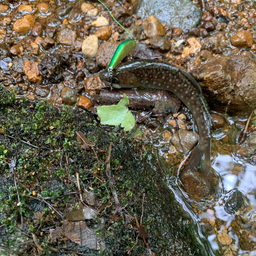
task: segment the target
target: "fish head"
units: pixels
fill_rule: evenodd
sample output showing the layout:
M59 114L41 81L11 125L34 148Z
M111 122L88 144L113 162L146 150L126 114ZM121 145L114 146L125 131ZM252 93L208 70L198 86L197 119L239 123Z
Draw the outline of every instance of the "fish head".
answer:
M117 68L113 70L109 69L108 69L104 71L100 74L100 79L104 82L107 87L112 87L117 89L124 88L136 88L140 86L139 80L135 73L132 71Z

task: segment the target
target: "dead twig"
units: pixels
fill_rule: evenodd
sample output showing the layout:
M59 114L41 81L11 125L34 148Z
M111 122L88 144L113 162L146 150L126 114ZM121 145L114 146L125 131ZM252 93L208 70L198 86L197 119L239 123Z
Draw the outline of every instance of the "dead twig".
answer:
M80 200L83 201L83 198L82 197L80 183L79 174L80 173L76 172L77 183L78 189L80 196Z
M10 170L9 168L10 173L14 173L13 174L14 183L17 195L17 197L19 205L20 205L20 198L18 190L17 183L16 173L15 169L17 161L16 159L12 159L11 163L9 165ZM23 228L23 215L21 212L21 231Z
M205 12L206 8L205 10L205 0L200 0L201 7L201 11L204 12Z
M38 243L36 240L36 235L32 233L33 241L36 246L38 249L38 250L43 252L44 250Z
M106 174L108 178L109 182L109 186L111 190L115 203L118 206L120 206L120 203L118 198L117 193L114 187L114 183L113 178L111 175L110 161L111 157L112 143L110 143L108 151L108 154L105 162L106 166Z
M250 121L252 116L254 112L254 110L253 110L250 115L246 123L245 128L241 131L238 141L239 144L242 144L245 140L246 135Z

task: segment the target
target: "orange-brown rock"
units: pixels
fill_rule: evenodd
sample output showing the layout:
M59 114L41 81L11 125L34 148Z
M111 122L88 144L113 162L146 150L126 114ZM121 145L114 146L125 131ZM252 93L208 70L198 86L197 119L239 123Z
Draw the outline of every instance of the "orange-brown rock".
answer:
M90 99L84 96L80 96L79 99L77 106L80 108L85 109L89 109L92 105Z
M17 55L18 55L22 52L23 52L24 49L22 45L15 45L11 47L10 50L11 53L16 56Z
M165 30L162 24L157 17L151 15L143 21L142 26L143 24L144 33L145 33L147 37L152 37L160 35L161 36L165 35Z
M228 113L232 115L238 115L238 113L244 116L251 113L252 110L256 108L256 86L255 88L256 80L256 63L255 59L246 56L236 55L235 56L215 57L211 59L206 63L200 65L192 71L192 74L202 87L205 96L212 110Z
M92 76L85 80L84 85L84 89L85 87L86 92L88 92L91 96L95 94L97 90L100 90L105 87L105 84L100 80L99 75L99 74Z
M252 46L253 42L253 40L252 33L248 31L244 30L239 30L235 35L231 37L231 41L232 45L233 45L237 47L247 48Z
M42 12L43 13L47 13L49 10L49 5L46 3L41 3L37 5L38 11Z
M40 83L42 81L42 77L39 74L38 63L36 62L26 60L24 63L23 68L24 71L30 82L36 83Z
M77 37L76 35L76 31L71 30L71 29L66 28L61 30L60 30L57 35L57 39L56 39L58 43L60 43L64 45L69 45L69 46L73 45Z
M35 20L33 16L29 14L27 15L26 15L22 18L18 19L14 24L13 27L14 31L16 31L18 33L24 34L28 33L33 26L35 22Z
M106 26L108 27L104 27L97 30L95 34L99 39L104 40L108 40L110 37L112 33L111 26Z
M8 5L4 5L0 4L0 13L5 13L9 8L9 6Z
M24 12L31 13L33 9L32 8L30 5L23 4L19 6L18 9L19 12Z

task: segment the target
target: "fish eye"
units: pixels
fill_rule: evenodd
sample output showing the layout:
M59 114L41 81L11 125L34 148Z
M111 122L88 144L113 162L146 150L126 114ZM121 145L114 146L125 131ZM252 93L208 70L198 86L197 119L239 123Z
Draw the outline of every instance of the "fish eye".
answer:
M112 79L112 83L116 83L114 84L119 83L118 78L113 76Z

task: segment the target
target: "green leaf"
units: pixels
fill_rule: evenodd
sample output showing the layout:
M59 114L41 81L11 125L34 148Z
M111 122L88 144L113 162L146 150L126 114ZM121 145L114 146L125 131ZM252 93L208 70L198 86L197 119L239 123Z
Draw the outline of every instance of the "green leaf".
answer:
M135 124L135 119L131 112L125 105L129 104L129 100L126 94L123 94L123 98L117 105L103 106L97 107L97 113L100 118L101 122L101 124L114 125L116 126L119 125L124 128L125 131L131 131Z

